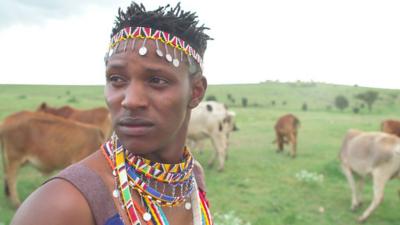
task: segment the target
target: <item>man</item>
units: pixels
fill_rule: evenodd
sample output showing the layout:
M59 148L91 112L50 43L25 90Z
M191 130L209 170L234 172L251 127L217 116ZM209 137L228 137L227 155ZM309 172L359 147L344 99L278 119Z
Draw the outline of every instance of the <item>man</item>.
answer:
M143 5L133 3L124 11L119 10L112 33L110 48L105 57L106 71L105 99L111 113L115 133L110 140L98 151L82 161L68 168L42 186L28 197L17 212L11 224L105 224L109 225L126 224L212 224L207 202L199 179L194 179L192 171L196 174L193 157L185 147L185 139L191 110L201 102L207 86L206 80L202 75L202 57L206 48L206 44L210 37L204 33L205 26L198 26L197 16L193 13L182 11L179 4L173 8L166 6L153 11L147 11Z

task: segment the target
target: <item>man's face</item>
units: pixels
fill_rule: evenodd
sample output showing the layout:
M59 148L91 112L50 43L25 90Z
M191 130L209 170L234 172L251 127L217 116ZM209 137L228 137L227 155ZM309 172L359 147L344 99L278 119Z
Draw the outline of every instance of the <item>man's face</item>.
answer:
M116 53L109 58L106 68L106 75L105 98L111 114L115 131L121 141L128 150L137 154L146 154L170 148L174 148L184 143L186 136L186 130L191 108L195 107L202 99L206 86L205 80L201 75L199 79L189 77L187 62L180 62L179 67L175 67L164 58L157 55L155 41L146 40L147 53L144 57L138 54L138 50L142 45L142 40L136 39L135 50L131 50L131 40L128 44L125 52ZM119 49L123 49L125 43L121 42ZM171 47L168 52L173 52Z

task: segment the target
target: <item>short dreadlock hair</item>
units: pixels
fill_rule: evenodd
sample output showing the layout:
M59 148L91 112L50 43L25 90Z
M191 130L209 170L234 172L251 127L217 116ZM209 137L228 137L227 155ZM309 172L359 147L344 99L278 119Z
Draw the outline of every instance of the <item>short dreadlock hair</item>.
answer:
M147 27L167 32L184 40L202 56L203 56L207 46L207 40L212 40L204 31L210 29L203 25L199 26L198 16L193 12L186 12L181 9L180 3L178 3L173 9L169 4L165 6L161 6L157 9L152 11L147 11L144 5L133 2L127 7L126 11L121 10L121 8L118 9L118 16L116 17L115 24L112 30L111 37L117 33L122 29L126 27Z

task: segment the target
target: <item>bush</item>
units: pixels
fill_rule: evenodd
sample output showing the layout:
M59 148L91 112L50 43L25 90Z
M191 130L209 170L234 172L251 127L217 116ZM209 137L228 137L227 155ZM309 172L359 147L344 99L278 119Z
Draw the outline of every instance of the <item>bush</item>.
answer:
M233 96L229 93L227 95L228 100L233 104L235 104L235 100Z
M210 95L206 97L206 101L217 101L217 99L214 95Z
M346 97L342 95L338 95L337 97L336 95L335 101L335 105L338 109L342 111L349 106L349 102Z
M326 108L327 111L331 111L332 110L332 106L331 105L327 105Z
M308 110L308 106L307 103L303 103L302 108L303 111L307 111Z
M358 107L354 107L353 109L353 113L356 114L358 114L360 110L359 109Z
M283 100L282 105L286 105L287 103L288 102L284 101Z
M276 101L274 100L272 100L271 103L272 106L275 106L276 105Z
M19 94L18 99L26 99L28 97L25 95L20 95Z
M78 99L74 96L73 96L66 101L69 103L77 103L78 101Z
M248 99L245 97L243 97L242 100L242 105L243 107L247 107L248 103Z

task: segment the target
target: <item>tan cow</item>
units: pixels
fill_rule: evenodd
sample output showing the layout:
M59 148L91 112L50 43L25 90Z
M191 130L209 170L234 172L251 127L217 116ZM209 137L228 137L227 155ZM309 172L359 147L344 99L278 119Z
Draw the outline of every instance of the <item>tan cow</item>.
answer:
M381 126L381 131L391 134L393 134L399 137L400 137L400 121L396 120L389 120L391 119L382 121Z
M207 101L199 104L199 106L192 110L191 117L188 128L187 141L188 145L194 148L202 143L205 139L210 139L213 145L215 151L212 157L209 161L209 166L213 165L216 159L218 159L219 165L218 170L222 171L224 167L224 163L227 156L227 152L229 133L236 129L236 126L234 122L234 113L228 110L224 104L213 101Z
M297 143L297 139L298 129L300 125L300 122L298 118L292 114L286 114L278 119L274 127L276 135L276 139L275 141L277 144L278 148L277 152L282 152L284 147L285 142L286 143L290 143L292 146L291 151L291 155L293 158L296 157Z
M400 175L400 138L393 135L381 132L364 132L350 129L347 133L344 139L340 153L341 166L349 184L352 194L351 209L354 210L360 206L362 202L361 197L361 193L365 178L370 175L372 176L373 184L373 200L369 206L358 219L359 223L365 221L378 206L382 202L384 194L384 188L387 181ZM357 184L353 176L355 172L360 178Z
M95 126L70 120L40 112L32 112L25 111L13 114L7 117L0 128L0 138L2 146L3 154L5 181L5 191L14 206L18 207L20 203L16 187L17 171L24 163L29 162L40 171L44 173L48 173L54 170L63 168L82 159L98 149L104 140L104 136L101 130Z
M38 108L37 111L42 112L48 113L70 119L80 122L94 125L99 127L103 132L106 140L111 136L112 130L112 124L110 114L107 108L103 107L99 107L91 109L85 110L81 110L73 108L69 106L65 106L57 108L51 107L47 105L44 101Z

